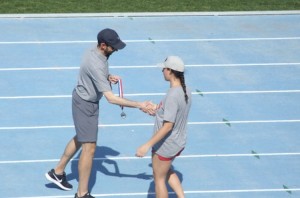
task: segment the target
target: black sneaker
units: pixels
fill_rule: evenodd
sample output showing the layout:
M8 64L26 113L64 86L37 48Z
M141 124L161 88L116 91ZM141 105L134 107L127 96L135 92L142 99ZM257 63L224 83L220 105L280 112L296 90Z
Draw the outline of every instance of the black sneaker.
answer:
M96 198L94 197L88 192L89 193L87 193L83 196L82 197L78 197L77 193L76 193L74 198Z
M64 171L63 175L59 175L55 174L55 172L53 168L52 170L45 174L46 178L50 181L57 185L59 187L64 190L72 190L72 188L73 186L67 182L66 175Z

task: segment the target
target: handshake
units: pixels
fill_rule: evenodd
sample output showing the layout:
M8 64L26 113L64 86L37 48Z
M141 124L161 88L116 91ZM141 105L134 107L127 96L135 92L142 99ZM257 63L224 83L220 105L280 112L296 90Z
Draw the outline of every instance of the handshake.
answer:
M158 108L158 105L153 103L150 101L145 101L144 103L143 101L140 110L152 116L155 116L156 112Z

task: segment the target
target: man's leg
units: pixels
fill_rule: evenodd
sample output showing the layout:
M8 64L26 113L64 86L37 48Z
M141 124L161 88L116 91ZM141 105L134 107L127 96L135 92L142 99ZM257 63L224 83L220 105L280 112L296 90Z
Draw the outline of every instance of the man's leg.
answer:
M51 170L47 173L45 175L47 179L55 184L64 190L70 190L72 189L72 185L68 183L64 170L66 166L70 160L78 150L79 149L81 144L77 142L77 140L76 136L74 137L73 137L67 145L65 149L64 153L61 158L56 168Z
M79 161L78 167L79 175L79 182L77 196L80 197L84 196L87 192L88 194L88 188L89 180L93 162L94 155L96 148L96 143L94 142L90 143L82 143L82 148L81 155Z
M79 149L81 147L81 143L78 142L76 136L74 136L69 142L67 145L61 158L55 169L55 173L58 174L62 174L64 171L66 166L70 160Z

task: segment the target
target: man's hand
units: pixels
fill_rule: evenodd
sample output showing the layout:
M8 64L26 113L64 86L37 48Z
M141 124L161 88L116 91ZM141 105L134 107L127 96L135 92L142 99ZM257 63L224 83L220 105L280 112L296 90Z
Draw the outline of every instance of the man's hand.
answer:
M114 83L112 84L117 84L119 80L120 78L121 80L120 76L114 75L109 75L108 78L109 82Z
M139 109L145 113L149 113L147 114L154 116L156 113L157 107L158 106L150 101L146 101L142 103L142 107Z

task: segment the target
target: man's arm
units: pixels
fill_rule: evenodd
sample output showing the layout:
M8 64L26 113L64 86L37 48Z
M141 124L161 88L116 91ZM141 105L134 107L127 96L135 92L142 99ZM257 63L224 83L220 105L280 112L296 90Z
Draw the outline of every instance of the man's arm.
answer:
M103 94L106 98L109 103L118 105L122 106L135 108L144 109L146 108L148 102L147 101L143 102L132 101L125 98L123 98L116 96L113 92L109 91L105 91L107 92L103 92Z

